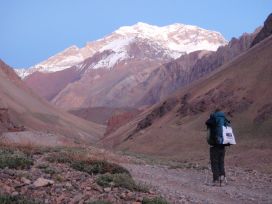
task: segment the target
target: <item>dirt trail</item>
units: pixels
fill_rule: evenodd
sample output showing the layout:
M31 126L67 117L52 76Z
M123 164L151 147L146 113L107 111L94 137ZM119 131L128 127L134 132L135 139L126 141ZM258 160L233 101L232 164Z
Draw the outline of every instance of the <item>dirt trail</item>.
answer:
M235 203L235 204L244 203L248 204L253 203L272 203L272 175L262 174L253 170L244 170L236 168L227 169L228 184L221 187L215 187L210 185L211 178L212 176L209 170L184 169L171 169L165 166L140 165L134 164L123 164L129 170L136 181L142 182L155 188L153 190L159 193L166 198L169 202L174 204L183 203L200 203L204 204Z

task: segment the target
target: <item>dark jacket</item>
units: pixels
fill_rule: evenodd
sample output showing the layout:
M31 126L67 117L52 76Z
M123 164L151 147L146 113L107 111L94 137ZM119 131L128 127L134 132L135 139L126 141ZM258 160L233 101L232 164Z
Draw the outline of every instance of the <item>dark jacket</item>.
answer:
M209 119L206 122L207 127L210 131L211 143L209 144L213 146L224 143L223 142L223 131L222 127L225 126L226 126L231 122L224 116L226 115L222 112L215 112L211 114Z

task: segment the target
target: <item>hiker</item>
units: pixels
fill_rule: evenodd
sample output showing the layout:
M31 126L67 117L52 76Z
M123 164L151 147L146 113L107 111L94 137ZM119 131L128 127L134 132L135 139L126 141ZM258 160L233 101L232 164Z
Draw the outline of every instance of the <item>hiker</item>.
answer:
M209 130L209 135L208 142L211 147L210 148L210 155L211 167L213 175L213 185L217 185L222 183L225 179L224 156L225 158L225 148L226 144L223 144L223 133L222 128L223 126L227 126L230 122L225 116L224 111L223 113L220 109L216 109L210 116L210 118L206 121L206 125Z

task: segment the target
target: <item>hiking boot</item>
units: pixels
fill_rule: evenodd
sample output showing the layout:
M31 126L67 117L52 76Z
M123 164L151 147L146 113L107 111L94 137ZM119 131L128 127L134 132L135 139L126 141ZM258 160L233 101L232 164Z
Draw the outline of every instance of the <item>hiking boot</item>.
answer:
M212 186L216 186L219 187L220 185L220 180L215 180L212 182Z
M219 179L221 186L227 185L227 178L223 175L222 174L219 178Z

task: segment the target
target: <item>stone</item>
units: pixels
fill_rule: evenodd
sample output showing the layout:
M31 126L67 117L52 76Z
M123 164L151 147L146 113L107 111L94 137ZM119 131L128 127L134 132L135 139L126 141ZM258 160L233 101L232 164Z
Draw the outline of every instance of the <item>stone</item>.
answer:
M72 199L71 203L78 203L83 197L83 195L82 194L78 194Z
M55 190L56 193L61 193L62 192L62 188L61 187L57 187Z
M72 184L69 182L68 182L64 185L67 187L72 187Z
M134 195L132 192L128 192L127 195L129 198L133 197Z
M20 194L16 191L15 191L14 192L13 191L11 195L13 196L16 196Z
M120 198L125 199L127 197L126 194L127 193L121 193Z
M52 180L41 178L39 178L33 183L34 187L43 187L54 184L54 181Z
M103 193L104 192L102 187L99 186L95 184L92 186L93 189L101 193Z
M137 202L138 202L142 203L143 199L143 197L137 197Z
M60 194L60 196L56 198L56 203L64 203L61 201L65 200L66 196L62 194L61 196Z
M21 180L23 183L28 185L31 184L31 181L28 179L24 177L22 177Z
M115 186L112 190L115 192L118 192L120 190L116 187Z
M3 171L3 173L13 177L14 175L15 177L15 171L6 167L5 167Z
M106 187L105 189L104 187L104 192L108 192L107 193L111 191L111 188L110 187Z
M14 192L14 188L11 187L5 184L3 184L2 186L1 184L1 189L3 189L5 193L6 193L10 194L13 190Z
M85 189L88 191L92 190L91 189L91 187L87 186Z

